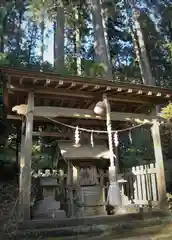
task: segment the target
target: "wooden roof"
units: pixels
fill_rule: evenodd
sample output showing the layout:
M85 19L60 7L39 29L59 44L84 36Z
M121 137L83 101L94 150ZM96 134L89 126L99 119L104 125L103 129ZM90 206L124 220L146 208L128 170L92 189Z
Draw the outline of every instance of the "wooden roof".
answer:
M59 140L58 145L61 151L62 156L66 159L71 159L69 160L75 159L73 160L80 159L78 160L87 159L109 159L109 151L105 143L100 145L95 144L94 148L90 147L92 146L87 144L82 145L79 147L74 147L72 142L60 142Z
M52 106L73 108L86 109L92 109L97 101L101 101L103 92L107 94L111 104L111 110L115 112L149 113L149 112L155 105L166 104L172 100L172 90L151 86L147 86L139 84L133 84L109 80L105 80L94 78L71 76L64 76L59 74L53 73L38 72L21 70L6 68L0 68L0 70L3 76L7 81L8 85L9 101L9 109L12 109L13 106L26 103L27 92L32 90L36 93L35 102L36 106Z

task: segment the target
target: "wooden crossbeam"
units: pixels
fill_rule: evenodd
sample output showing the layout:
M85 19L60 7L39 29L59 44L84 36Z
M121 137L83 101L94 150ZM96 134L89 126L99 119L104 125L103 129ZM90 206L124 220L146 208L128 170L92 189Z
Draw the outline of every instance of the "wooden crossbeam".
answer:
M32 136L37 137L53 137L62 139L66 139L62 141L64 141L67 142L73 140L73 133L71 132L63 132L65 133L57 132L45 132L33 131ZM99 140L107 140L107 135L105 134L95 134L94 137L94 139ZM84 139L88 140L90 137L90 133L84 132L82 132L82 139ZM70 140L65 140L68 139Z
M91 119L105 120L106 116L101 116L103 117L94 114L93 110L80 109L74 108L69 108L53 107L39 106L34 108L34 113L33 111L34 116L41 117L47 117L54 118L58 117L69 118ZM111 112L111 117L112 121L126 121L145 122L153 122L151 121L157 118L155 115L153 115L137 114L133 113ZM17 112L17 114L21 115L25 115L27 110L27 105L23 104L24 105L19 105L15 106L12 110Z

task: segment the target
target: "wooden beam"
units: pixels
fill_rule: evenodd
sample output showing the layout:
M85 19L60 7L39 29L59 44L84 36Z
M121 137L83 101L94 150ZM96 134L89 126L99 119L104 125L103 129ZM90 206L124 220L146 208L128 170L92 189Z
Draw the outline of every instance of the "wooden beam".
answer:
M46 132L40 131L42 132L38 131L33 131L32 135L34 136L45 137L60 137L63 138L62 136L63 134L63 132ZM70 138L68 137L72 138L73 136L72 137L72 132L64 132L64 138L67 137L65 138Z
M59 132L44 132L34 131L33 134L34 137L53 137L58 138L62 140L63 139L65 139L65 141L70 141L70 143L73 139L73 137L74 137L72 132L63 132L65 133ZM94 136L94 140L107 140L107 135L105 134L95 134ZM90 133L84 132L82 134L82 140L87 140L87 142L90 137ZM70 140L67 140L68 139Z
M24 92L29 92L34 90L34 92L40 94L44 94L49 95L47 94L61 96L76 97L83 98L87 98L89 99L94 97L94 95L89 94L85 94L87 93L83 91L75 91L75 92L67 90L68 89L64 90L62 89L58 90L56 86L55 89L50 88L44 89L46 88L35 88L37 87L33 88L23 87L21 89L21 87L17 85L13 86L15 85L8 85L8 89L13 90L11 91ZM58 86L60 86L59 84Z
M36 78L33 79L33 84L37 83L38 81L38 79Z
M83 84L80 88L80 90L83 90L88 88L88 85L87 84Z
M81 91L79 90L73 91L66 89L67 90L61 89L56 89L58 88L52 89L54 88L50 88L44 89L46 88L41 88L37 87L31 88L25 85L25 88L24 85L21 89L21 86L17 85L8 85L8 89L9 89L12 91L22 92L26 92L33 91L38 94L43 94L52 96L52 95L60 97L63 96L79 98L93 99L97 98L99 100L101 99L102 93L100 92L97 93ZM110 101L132 103L151 103L146 99L147 100L142 100L138 98L128 98L125 96L122 97L117 95L117 96L112 93L110 93L108 98L109 100Z
M96 85L89 91L94 92L100 89L100 86L98 85Z
M19 83L22 84L23 82L23 78L21 76Z
M94 114L93 110L80 109L72 108L49 107L44 106L42 107L35 107L34 110L34 116L41 117L48 117L53 118L57 117L70 118L75 118L92 119L105 120L106 116L102 117ZM111 120L114 121L126 121L145 122L152 122L152 120L158 118L154 115L148 115L142 114L128 113L116 112L112 112L111 115ZM24 104L22 105L14 106L12 110L17 112L20 115L26 115L27 107L28 106Z
M76 87L76 83L72 82L73 83L69 85L71 86L67 87L67 89L71 89L75 87Z
M12 115L8 114L7 117L7 119L12 120L22 120L22 116L16 115Z
M50 79L46 79L46 81L44 85L44 87L47 87L51 82L51 80Z
M61 80L59 80L58 84L54 87L57 88L63 85L65 83Z

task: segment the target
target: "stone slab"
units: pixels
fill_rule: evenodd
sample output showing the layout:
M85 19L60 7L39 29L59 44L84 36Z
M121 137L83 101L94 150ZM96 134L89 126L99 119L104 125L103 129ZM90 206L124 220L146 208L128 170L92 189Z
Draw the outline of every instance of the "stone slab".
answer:
M49 218L54 219L62 219L66 217L66 214L64 210L59 210L60 208L60 202L56 201L51 197L46 197L45 199L40 201L37 205L34 212L33 213L33 217L36 219L40 218L49 219Z

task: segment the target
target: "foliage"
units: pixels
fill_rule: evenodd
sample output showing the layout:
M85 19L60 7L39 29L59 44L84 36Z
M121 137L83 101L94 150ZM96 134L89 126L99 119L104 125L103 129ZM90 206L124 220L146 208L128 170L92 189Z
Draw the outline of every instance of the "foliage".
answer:
M172 103L169 103L166 107L162 108L161 112L160 113L160 117L161 117L166 120L171 121L172 117Z
M168 193L167 194L168 210L171 211L172 211L172 194Z
M149 127L140 127L131 131L122 133L119 137L120 141L119 150L120 158L119 156L120 162L120 167L122 168L126 167L131 168L129 167L135 166L142 165L150 163L154 159L153 144L149 144L152 143L151 134Z

